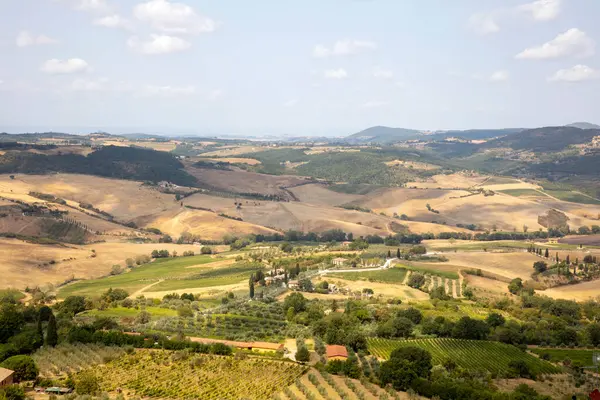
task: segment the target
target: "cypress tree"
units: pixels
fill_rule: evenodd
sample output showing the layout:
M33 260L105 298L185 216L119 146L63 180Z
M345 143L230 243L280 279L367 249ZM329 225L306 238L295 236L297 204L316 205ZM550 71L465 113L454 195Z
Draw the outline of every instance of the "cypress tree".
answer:
M254 277L252 274L249 281L249 296L252 300L253 299L255 295L254 290Z
M46 335L46 345L49 346L53 347L57 345L58 341L58 336L57 329L56 320L53 314L50 314Z
M545 258L549 258L549 252L548 248L546 248L545 253Z
M401 249L397 248L396 256L399 260L401 256L400 250Z
M391 258L391 250L388 250L388 254L387 257L390 258Z

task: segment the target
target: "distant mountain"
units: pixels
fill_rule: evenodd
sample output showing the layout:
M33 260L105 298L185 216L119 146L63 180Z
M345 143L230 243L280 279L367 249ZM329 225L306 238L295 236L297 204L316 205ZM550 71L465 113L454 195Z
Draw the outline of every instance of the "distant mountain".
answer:
M546 127L527 130L502 138L490 141L485 144L485 147L509 147L516 150L530 150L536 152L560 151L571 145L587 143L591 141L593 137L600 136L600 129L582 129L574 127L561 126L559 127Z
M387 143L391 143L406 140L410 138L418 137L423 135L422 131L402 128L394 128L382 126L375 126L354 134L347 137L346 140L350 142L361 143L378 143L382 144Z
M576 122L565 126L569 127L573 127L581 129L600 129L600 125L595 124L587 122Z
M476 140L496 138L504 137L510 135L524 131L524 128L508 128L504 129L479 129L465 130L437 131L425 137L429 140L440 140L452 137L457 137L470 140Z

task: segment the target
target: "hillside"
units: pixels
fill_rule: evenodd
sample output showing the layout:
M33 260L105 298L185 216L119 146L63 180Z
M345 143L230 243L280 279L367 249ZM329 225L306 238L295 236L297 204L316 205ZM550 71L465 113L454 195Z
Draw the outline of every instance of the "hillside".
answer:
M575 127L581 129L600 129L600 125L595 124L587 122L576 122L571 124L565 125L568 127Z
M570 145L582 144L590 142L596 136L600 136L600 129L581 129L574 127L545 127L541 128L532 129L517 133L505 138L496 139L486 143L485 147L489 148L500 147L509 147L516 150L530 150L536 152L560 151L566 148Z
M422 135L422 132L417 130L401 128L394 128L382 126L375 126L354 134L347 137L347 141L354 142L381 143L379 144L391 143Z

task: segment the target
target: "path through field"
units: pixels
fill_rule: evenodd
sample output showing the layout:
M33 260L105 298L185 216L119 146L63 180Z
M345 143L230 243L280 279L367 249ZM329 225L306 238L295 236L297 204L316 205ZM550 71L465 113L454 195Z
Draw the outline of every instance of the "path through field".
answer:
M161 279L153 283L138 290L131 294L128 298L133 299L137 298L140 295L145 291L158 284L164 281L165 280Z

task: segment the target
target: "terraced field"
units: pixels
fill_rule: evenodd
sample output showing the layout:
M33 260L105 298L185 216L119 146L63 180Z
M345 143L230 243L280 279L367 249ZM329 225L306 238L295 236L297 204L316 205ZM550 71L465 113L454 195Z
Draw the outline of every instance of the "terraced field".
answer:
M551 374L558 373L560 369L547 362L539 359L510 345L495 342L439 338L435 339L393 340L376 338L368 340L369 351L379 358L387 359L393 350L400 347L413 346L423 348L431 353L434 364L440 364L449 359L454 361L458 365L467 369L483 369L498 375L508 371L509 362L515 360L522 360L526 362L534 373Z

